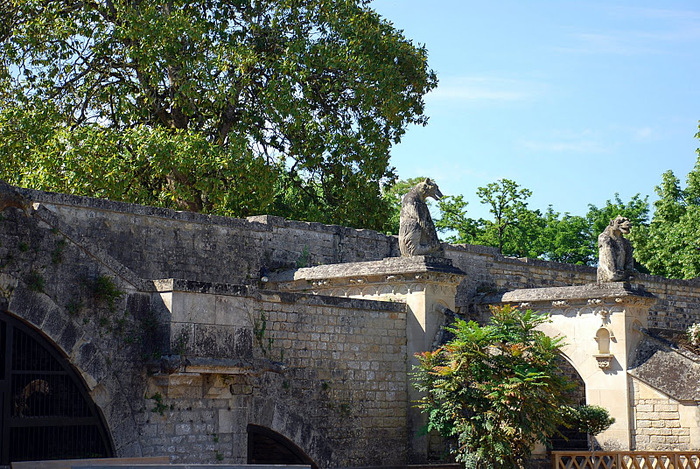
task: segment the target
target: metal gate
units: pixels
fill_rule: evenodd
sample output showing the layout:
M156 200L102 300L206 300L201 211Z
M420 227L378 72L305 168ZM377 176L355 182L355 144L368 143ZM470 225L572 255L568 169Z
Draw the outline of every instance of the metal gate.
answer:
M113 448L104 424L97 409L88 394L85 386L68 361L35 330L4 313L0 312L0 464L8 464L13 461L106 457L113 456Z

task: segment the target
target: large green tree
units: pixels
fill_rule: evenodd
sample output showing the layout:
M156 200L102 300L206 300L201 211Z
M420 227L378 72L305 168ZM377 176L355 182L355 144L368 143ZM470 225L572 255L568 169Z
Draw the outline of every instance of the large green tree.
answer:
M653 274L673 278L689 279L700 276L700 238L697 231L700 226L700 148L697 162L686 178L686 188L682 187L679 179L670 170L663 174L661 184L655 188L660 199L654 202L655 212L652 220L648 227L633 231L631 235L635 249L635 258ZM695 136L700 139L700 132Z
M435 74L427 68L425 48L417 47L371 9L368 0L198 0L129 1L125 0L9 0L0 15L0 177L20 185L171 207L240 216L262 212L380 229L389 214L379 186L396 178L388 160L391 146L399 141L408 124L425 124L423 95L436 85Z
M486 244L498 247L500 252L509 255L527 256L533 243L537 238L535 234L539 224L539 212L535 213L528 209L527 199L533 194L530 190L522 187L513 180L501 179L496 182L490 183L483 187L477 188L477 195L483 204L487 205L494 220L483 221L484 231L483 238Z

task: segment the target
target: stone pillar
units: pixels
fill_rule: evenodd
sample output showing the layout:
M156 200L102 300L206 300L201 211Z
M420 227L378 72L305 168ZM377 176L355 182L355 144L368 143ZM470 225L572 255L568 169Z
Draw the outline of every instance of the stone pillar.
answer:
M634 421L631 403L633 398L627 371L633 363L637 347L643 337L639 329L647 327L649 308L657 301L652 295L642 290L620 282L571 287L517 290L488 297L486 302L508 304L549 314L552 322L542 326L542 330L550 336L563 335L566 344L563 348L563 352L585 382L587 404L605 407L616 421L608 430L597 436L597 441L606 449L631 450Z
M445 310L454 310L457 287L467 274L452 266L451 259L424 256L386 258L380 261L325 265L285 272L267 278L268 287L281 290L309 292L313 294L357 298L372 300L404 302L407 306L406 334L407 366L406 372L410 373L417 362L416 353L434 349L445 322ZM420 436L420 431L427 421L418 409L413 408L413 404L420 396L411 385L409 379L408 396L409 463L426 462L429 449L427 436Z

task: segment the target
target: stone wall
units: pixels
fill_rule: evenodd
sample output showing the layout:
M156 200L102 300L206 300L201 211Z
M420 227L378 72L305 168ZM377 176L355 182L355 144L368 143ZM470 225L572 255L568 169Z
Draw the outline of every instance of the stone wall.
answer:
M28 218L12 207L0 214L0 311L20 318L43 332L80 372L93 399L103 412L119 456L169 454L173 462L245 462L248 423L270 428L291 440L324 467L405 464L410 445L407 428L408 391L406 334L407 321L405 304L262 290L263 278L289 268L377 260L398 255L396 238L371 231L291 221L265 216L240 220L25 190L23 194L36 203L36 212ZM505 290L595 283L595 268L503 257L490 247L451 245L446 251L454 266L468 274L458 287L455 310L473 315L485 295ZM659 299L649 313L648 326L682 330L700 319L700 283L639 275L636 281ZM635 402L640 422L652 421L644 412L672 404L640 396ZM643 427L641 422L635 435L639 444L656 443ZM689 421L680 402L677 421Z
M698 422L696 417L697 409L695 405L685 406L652 388L637 379L630 378L630 383L634 392L632 401L632 407L634 414L633 442L636 450L677 450L681 448L688 448L691 443L691 431L697 433Z
M178 285L176 293L187 298L173 301L172 317L193 312L191 321L171 324L175 338L186 327L192 328L182 352L187 363L172 373L159 372L149 378L146 395L151 398L138 417L144 437L143 455L169 454L172 462L191 463L219 459L242 464L246 463L248 424L269 428L289 438L314 460L326 467L390 464L405 463L407 391L405 368L406 344L405 336L406 318L404 305L273 292L251 295L229 292L223 285L213 286L206 292L182 291L184 285ZM205 310L214 303L222 306L206 318ZM226 326L238 332L226 334Z
M475 308L483 295L495 292L517 289L582 285L596 283L596 269L592 267L543 261L536 259L525 259L505 257L499 254L495 248L480 246L458 245L450 247L447 251L455 266L466 272L468 276L459 288L456 304L462 313L474 315L479 313ZM695 322L700 322L700 280L673 280L645 274L638 274L634 282L659 298L656 305L650 310L649 327L683 330Z
M88 240L144 279L183 278L199 281L239 284L253 284L269 272L296 267L377 260L399 255L396 238L368 230L356 230L339 226L292 221L270 216L250 217L244 220L168 210L87 198L24 190L28 197L46 205ZM510 258L500 255L495 248L481 246L457 245L445 249L455 266L469 274L458 290L456 305L466 313L482 293L527 288L581 285L596 282L596 269L591 267L529 259ZM650 314L650 326L682 330L700 319L700 280L671 280L655 276L639 274L636 281L660 299Z
M170 210L67 195L24 190L27 197L46 206L74 229L81 237L105 252L144 279L175 278L224 283L255 283L266 271L301 266L383 259L399 252L396 240L369 230L356 230L340 226L290 221L279 217L265 216L250 217L246 220Z
M213 277L241 280L248 265L260 266L266 255L251 248L238 258L199 252L192 233L218 233L210 246L244 246L247 240L276 235L262 223L228 219L220 226L203 216L169 212L170 217L154 216L152 220L130 212L149 211L143 207L128 207L121 213L89 207L102 202L81 199L82 207L39 206L31 218L12 208L0 213L0 312L20 319L40 331L76 369L103 416L118 456L169 455L172 462L246 462L248 423L268 428L291 440L322 467L406 464L407 442L406 308L404 304L307 295L303 293L261 292L253 285L206 282ZM280 259L291 259L297 255L292 238L303 251L313 237L294 228L285 233L287 243ZM380 236L347 230L350 245ZM337 247L325 254L313 243L307 251L318 256L346 255ZM322 226L320 237L328 240L347 229ZM166 273L188 276L186 280L161 280ZM238 225L254 228L248 237ZM179 219L194 217L197 223Z

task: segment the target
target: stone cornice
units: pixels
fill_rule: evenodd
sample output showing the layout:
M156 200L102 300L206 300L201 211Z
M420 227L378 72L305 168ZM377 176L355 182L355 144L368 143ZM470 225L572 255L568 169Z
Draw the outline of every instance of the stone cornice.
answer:
M563 307L575 304L587 304L591 306L606 304L641 304L650 305L656 302L656 297L642 288L621 282L608 282L591 284L579 286L525 289L514 290L502 293L495 293L487 294L476 302L483 304L496 304L501 303L533 305L550 304L554 307Z
M453 266L450 259L425 256L415 256L413 257L392 257L377 261L361 262L325 265L297 269L269 275L268 279L270 284L290 287L294 284L320 285L329 283L342 284L382 283L387 282L392 283L431 279L442 282L457 283L467 274Z

